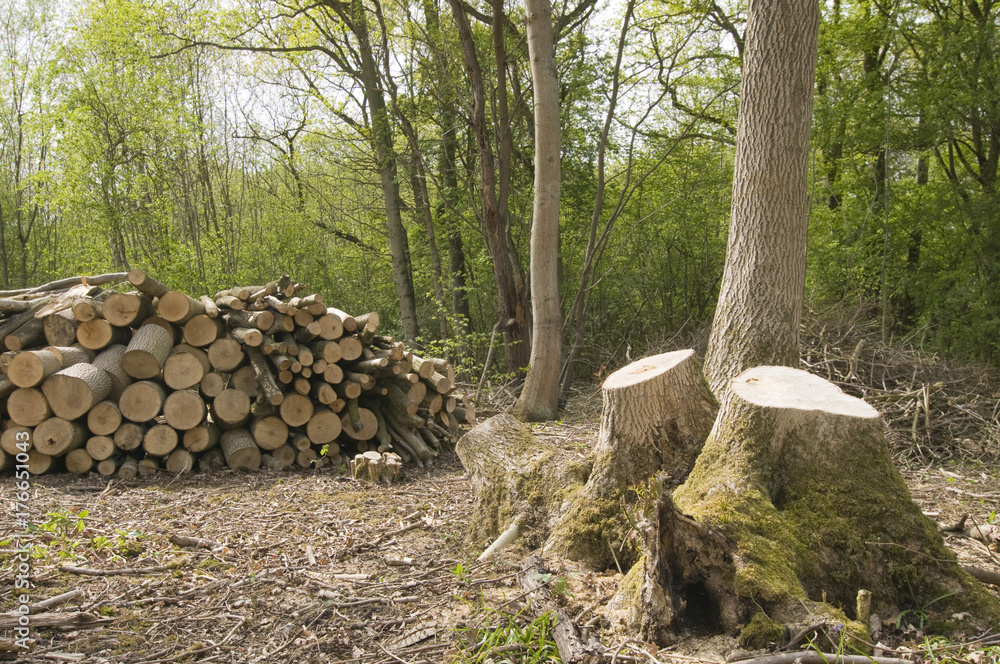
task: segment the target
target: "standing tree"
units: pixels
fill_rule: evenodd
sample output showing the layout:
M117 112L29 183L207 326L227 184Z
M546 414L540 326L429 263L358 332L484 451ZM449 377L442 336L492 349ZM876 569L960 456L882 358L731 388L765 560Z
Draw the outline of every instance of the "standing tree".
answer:
M558 248L561 169L561 143L559 95L550 0L525 0L528 44L533 84L535 129L534 200L530 249L533 341L529 367L519 404L522 418L529 421L553 420L558 416L559 376L561 349L561 321L558 282Z
M738 122L730 229L724 274L706 356L705 371L714 392L724 392L731 379L749 367L774 364L796 367L799 361L798 338L805 278L808 155L818 31L818 6L813 2L767 0L750 5Z
M497 63L497 110L500 128L499 155L495 153L491 141L494 131L487 122L486 84L472 29L466 12L468 7L459 0L449 0L461 43L471 99L469 118L479 157L481 225L497 285L499 327L502 331L508 372L519 372L528 364L529 356L527 333L527 301L521 268L511 237L509 208L511 157L511 127L507 100L506 55L503 33L506 21L502 2L494 1L494 14L491 20L495 58Z

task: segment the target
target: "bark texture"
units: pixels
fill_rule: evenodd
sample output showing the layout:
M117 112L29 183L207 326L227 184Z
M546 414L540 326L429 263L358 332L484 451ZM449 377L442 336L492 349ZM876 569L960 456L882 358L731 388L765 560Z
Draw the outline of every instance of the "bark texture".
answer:
M737 136L731 217L726 263L704 368L711 386L717 394L726 389L730 379L750 367L771 364L798 367L798 334L804 286L807 218L808 156L818 29L818 4L807 0L751 0L748 12Z

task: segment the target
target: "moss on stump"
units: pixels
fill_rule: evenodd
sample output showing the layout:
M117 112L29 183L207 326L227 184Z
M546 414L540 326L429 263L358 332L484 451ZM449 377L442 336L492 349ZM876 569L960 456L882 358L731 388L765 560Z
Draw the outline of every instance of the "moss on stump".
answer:
M920 512L890 457L878 413L862 401L846 395L829 382L805 372L784 367L758 367L737 376L690 476L672 495L676 510L697 528L684 521L659 526L670 530L669 571L675 585L706 588L722 628L734 633L760 609L784 625L806 620L809 611L836 618L836 606L853 608L859 590L871 591L872 611L886 617L910 608L945 616L962 613L978 626L1000 622L1000 610L980 585L960 569L934 525ZM698 555L707 544L701 540L709 532L725 538L725 562L705 565Z

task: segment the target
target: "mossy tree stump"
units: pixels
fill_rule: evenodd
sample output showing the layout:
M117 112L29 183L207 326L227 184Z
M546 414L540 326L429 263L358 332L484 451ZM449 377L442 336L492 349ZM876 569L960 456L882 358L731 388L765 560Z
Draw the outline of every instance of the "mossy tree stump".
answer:
M787 625L852 618L859 590L871 592L871 612L888 619L906 610L926 614L925 623L932 631L942 631L958 614L972 621L995 625L1000 619L1000 609L979 584L959 568L933 523L915 505L887 450L880 416L873 408L819 377L788 367L760 367L744 372L733 380L714 426L687 481L671 495L665 490L658 504L641 578L638 569L630 573L636 626L653 639L686 618L734 633L762 610L775 623ZM867 636L867 624L849 623L849 632Z
M529 545L539 545L538 535L551 529L553 519L562 513L566 493L586 481L589 467L577 457L535 437L528 426L509 415L501 414L483 421L463 436L456 445L456 451L468 473L475 497L475 505L467 536L471 543L482 545L498 536L516 521L520 524L519 530L526 535Z
M611 374L603 385L603 405L601 429L594 451L594 467L586 485L574 495L565 515L546 544L546 549L600 569L616 564L612 548L619 548L628 525L623 515L622 497L657 474L666 475L670 484L679 485L688 475L714 422L718 406L704 378L693 350L688 349L647 357L632 363ZM635 558L624 553L623 557L630 563Z

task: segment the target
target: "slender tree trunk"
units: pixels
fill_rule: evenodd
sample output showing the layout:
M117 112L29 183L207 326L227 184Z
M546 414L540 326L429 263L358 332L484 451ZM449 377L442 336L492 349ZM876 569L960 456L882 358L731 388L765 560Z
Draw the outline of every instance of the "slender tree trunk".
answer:
M600 136L597 151L597 180L594 205L583 266L581 270L580 283L568 317L575 322L574 341L562 377L561 397L567 398L573 381L576 365L582 352L586 334L586 320L588 295L593 267L598 255L598 228L604 209L603 202L606 185L606 151L621 85L620 73L624 49L636 0L629 0L626 7L619 38L615 63L613 72L611 93L603 127Z
M715 393L727 392L729 381L747 368L762 365L799 366L798 334L804 290L808 193L808 155L818 31L818 4L809 0L752 0L748 14L735 161L733 196L727 254L721 290L710 337L704 370Z
M451 284L452 313L456 316L462 332L468 333L471 315L466 289L466 266L460 224L448 210L456 208L459 199L456 160L458 150L457 127L455 107L456 102L455 87L447 54L446 44L441 31L437 0L422 0L427 30L433 51L438 84L438 95L441 100L440 116L441 136L441 157L440 174L442 185L441 193L445 200L437 207L437 217L444 230L447 241Z
M439 322L439 333L442 339L448 336L445 299L442 282L443 281L442 266L437 244L427 186L426 175L423 165L423 161L418 151L415 134L412 138L411 171L411 187L413 191L416 214L424 226L432 268L432 276L435 300L438 305L437 317Z
M561 176L561 138L559 96L550 0L525 0L528 45L533 84L535 140L534 181L534 201L531 234L532 345L529 368L519 404L521 417L528 421L555 420L558 416L559 386L559 372L561 356L561 320L558 275L559 212Z
M357 39L360 62L360 73L371 116L373 140L381 183L394 279L403 327L404 338L412 340L419 335L415 298L407 233L400 213L397 174L391 128L383 91L379 82L378 69L371 45L365 8L361 0L351 0L352 28Z
M490 140L492 132L486 121L484 83L471 29L461 0L449 0L458 28L463 50L463 55L472 95L471 121L479 155L481 182L482 223L498 289L500 323L504 333L505 351L508 371L517 372L528 364L529 352L526 334L527 321L523 287L516 269L516 259L510 243L508 219L501 213L497 193L498 178L494 164L494 155Z

